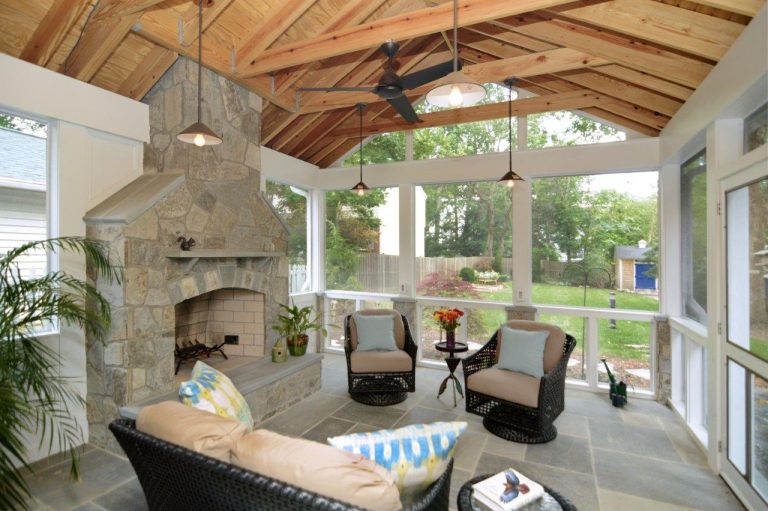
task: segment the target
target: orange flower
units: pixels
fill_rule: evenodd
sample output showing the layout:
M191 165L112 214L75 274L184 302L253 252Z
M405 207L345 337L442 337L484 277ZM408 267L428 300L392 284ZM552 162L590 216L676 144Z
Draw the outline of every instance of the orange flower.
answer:
M456 308L450 309L442 308L437 310L433 313L433 317L439 324L441 328L447 331L454 331L459 325L459 318L464 316L464 312Z

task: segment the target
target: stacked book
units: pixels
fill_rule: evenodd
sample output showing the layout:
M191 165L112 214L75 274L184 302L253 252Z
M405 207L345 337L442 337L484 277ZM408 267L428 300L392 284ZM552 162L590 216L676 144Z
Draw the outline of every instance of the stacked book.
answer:
M473 485L473 495L474 499L492 511L507 511L518 510L542 497L544 493L543 487L520 473L510 468L491 477Z

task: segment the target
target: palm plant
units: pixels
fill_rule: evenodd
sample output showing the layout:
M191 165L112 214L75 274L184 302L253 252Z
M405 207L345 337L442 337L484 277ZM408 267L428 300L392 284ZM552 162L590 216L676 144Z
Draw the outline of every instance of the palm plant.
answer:
M307 306L301 308L296 305L290 306L279 304L285 313L277 316L278 323L272 327L280 336L286 339L291 354L297 356L304 355L308 342L308 337L307 332L312 331L317 331L326 337L327 331L319 320L319 314L312 317L313 311L312 307Z
M36 337L36 332L59 323L81 327L90 339L102 341L111 323L110 305L96 288L86 282L61 271L55 271L38 278L24 278L19 267L20 258L34 252L63 250L82 254L95 276L111 281L120 280L118 271L111 261L106 246L100 242L77 237L63 237L27 243L0 256L0 509L26 509L30 492L21 470L29 467L26 438L37 436L41 446L51 452L56 447L71 454L71 477L79 479L78 448L83 442L82 430L71 412L72 407L84 407L84 400L73 385L74 380L59 374L58 354Z

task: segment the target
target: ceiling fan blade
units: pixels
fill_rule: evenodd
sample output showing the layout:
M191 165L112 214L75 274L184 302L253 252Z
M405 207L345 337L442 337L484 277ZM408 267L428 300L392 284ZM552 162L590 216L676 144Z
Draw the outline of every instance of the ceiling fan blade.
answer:
M305 92L373 92L373 87L367 86L363 86L359 87L302 87L297 89L298 91Z
M414 123L419 120L418 116L411 104L404 94L393 99L388 100L389 104L409 123Z
M402 77L401 78L404 89L413 89L444 77L453 71L453 61L448 61L407 75ZM458 68L461 69L461 65L460 62Z

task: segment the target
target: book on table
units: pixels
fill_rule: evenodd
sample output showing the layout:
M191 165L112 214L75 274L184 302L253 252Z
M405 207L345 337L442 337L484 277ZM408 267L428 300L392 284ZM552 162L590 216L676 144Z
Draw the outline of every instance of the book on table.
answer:
M542 497L544 493L543 487L517 471L510 468L473 485L474 497L486 506L495 511L512 511L517 510Z

